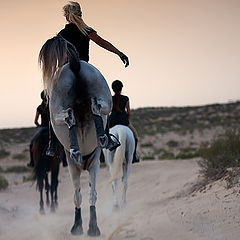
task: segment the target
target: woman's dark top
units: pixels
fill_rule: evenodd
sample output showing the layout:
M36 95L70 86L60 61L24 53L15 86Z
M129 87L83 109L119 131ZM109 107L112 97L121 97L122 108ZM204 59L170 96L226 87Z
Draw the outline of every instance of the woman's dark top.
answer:
M49 106L43 103L37 107L37 110L38 112L41 116L41 127L49 127L50 116L49 111Z
M116 95L112 97L113 101L113 108L109 118L109 126L110 128L114 126L119 124L122 125L128 126L129 124L128 115L126 111L126 105L129 100L129 98L128 97L123 95L119 95L119 105L118 102L118 95L117 97Z
M78 28L75 24L71 23L70 24L66 24L64 29L63 29L57 34L60 35L65 39L74 45L79 54L79 58L87 62L89 61L89 40L90 40L88 36L83 34ZM89 34L96 31L91 28L86 32Z

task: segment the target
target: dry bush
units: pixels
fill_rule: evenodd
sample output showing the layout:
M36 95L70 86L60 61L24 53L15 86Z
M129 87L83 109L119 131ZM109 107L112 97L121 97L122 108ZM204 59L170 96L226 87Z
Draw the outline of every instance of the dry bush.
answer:
M236 167L240 167L240 129L231 129L222 134L217 137L211 142L209 146L204 146L199 149L199 155L203 158L199 162L200 168L201 166L201 171L206 177L211 178L216 178L226 172L228 168Z
M0 176L0 190L5 190L8 186L8 181L4 178L6 177Z
M6 151L5 149L1 149L0 152L0 159L2 159L10 155L10 152Z

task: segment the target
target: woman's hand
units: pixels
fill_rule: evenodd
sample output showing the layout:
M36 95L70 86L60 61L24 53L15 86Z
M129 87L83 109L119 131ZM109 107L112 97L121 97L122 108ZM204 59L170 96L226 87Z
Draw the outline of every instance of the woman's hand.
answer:
M129 60L127 56L123 53L121 53L120 56L121 59L125 66L125 67L129 66Z

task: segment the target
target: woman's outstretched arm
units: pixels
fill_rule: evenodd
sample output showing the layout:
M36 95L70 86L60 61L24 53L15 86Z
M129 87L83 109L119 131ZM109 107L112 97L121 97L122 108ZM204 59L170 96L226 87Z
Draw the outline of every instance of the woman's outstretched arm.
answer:
M126 68L129 64L129 61L127 56L123 53L121 52L114 46L109 42L106 40L102 38L95 32L92 32L87 36L98 45L103 48L118 55L121 59L125 65Z

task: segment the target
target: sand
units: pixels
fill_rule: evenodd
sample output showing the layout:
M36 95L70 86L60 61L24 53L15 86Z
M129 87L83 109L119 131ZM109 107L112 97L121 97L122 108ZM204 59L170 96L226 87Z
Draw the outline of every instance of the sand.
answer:
M198 179L199 167L196 160L189 160L146 161L133 165L129 181L127 196L127 206L116 211L113 207L112 188L106 183L109 177L108 168L100 168L97 185L98 199L96 203L98 223L101 232L101 236L95 239L114 240L128 239L135 240L220 240L238 240L240 236L240 210L239 189L238 185L230 189L226 189L226 182L221 180L209 185L202 191L189 193L189 190ZM45 215L40 215L39 210L39 195L34 185L30 182L15 184L11 184L7 190L0 192L0 240L29 240L43 240L91 239L87 234L89 215L88 192L88 172L83 172L81 180L83 199L82 210L84 234L80 236L72 236L70 232L74 218L73 190L67 168L61 168L59 179L59 205L56 213L51 213L49 208L45 207Z

